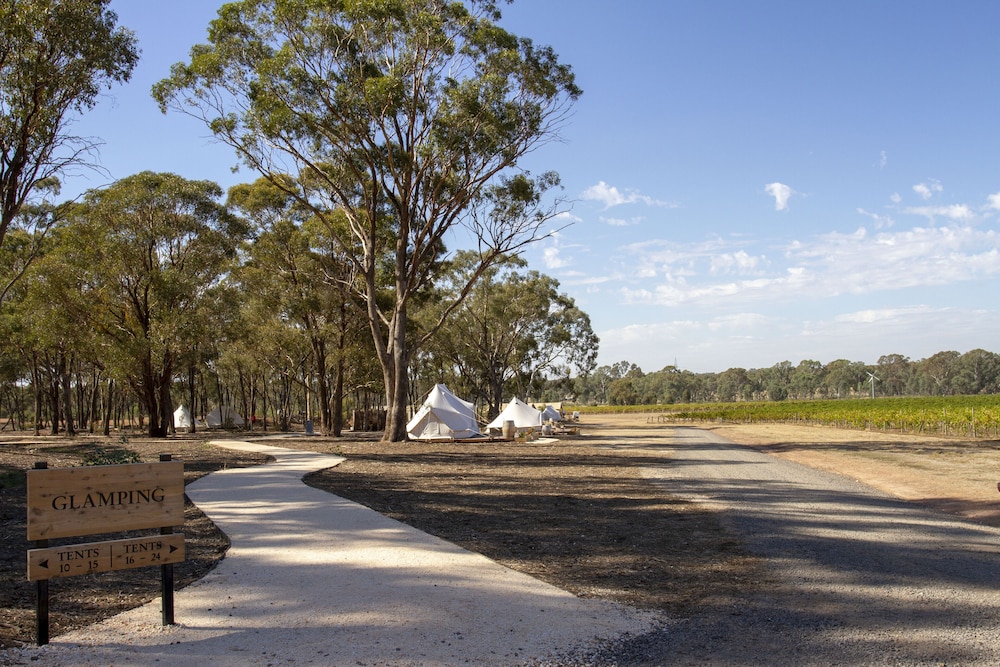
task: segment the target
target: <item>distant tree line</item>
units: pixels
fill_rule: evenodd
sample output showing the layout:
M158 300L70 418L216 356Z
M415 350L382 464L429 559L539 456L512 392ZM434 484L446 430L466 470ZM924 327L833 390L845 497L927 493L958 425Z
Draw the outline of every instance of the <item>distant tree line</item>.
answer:
M553 380L545 392L550 401L561 394L583 404L633 405L741 401L779 401L789 399L832 399L871 396L873 382L875 396L938 396L1000 393L1000 355L979 348L962 354L956 351L941 351L925 359L914 361L901 354L885 354L873 365L841 359L826 364L813 360L803 360L797 366L785 360L768 368L751 369L734 368L718 373L695 373L671 366L646 374L636 364L624 361L608 366L600 366L592 374L571 380Z

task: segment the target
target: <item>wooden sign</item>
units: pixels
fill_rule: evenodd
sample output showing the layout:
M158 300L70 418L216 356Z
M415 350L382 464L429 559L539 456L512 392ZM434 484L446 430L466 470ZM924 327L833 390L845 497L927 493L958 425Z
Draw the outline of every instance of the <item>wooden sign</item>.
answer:
M183 461L164 461L163 462L52 469L35 469L27 471L28 540L42 540L148 528L184 525L184 509Z
M149 566L184 562L184 534L162 535L34 549L29 550L27 554L28 581L33 581Z

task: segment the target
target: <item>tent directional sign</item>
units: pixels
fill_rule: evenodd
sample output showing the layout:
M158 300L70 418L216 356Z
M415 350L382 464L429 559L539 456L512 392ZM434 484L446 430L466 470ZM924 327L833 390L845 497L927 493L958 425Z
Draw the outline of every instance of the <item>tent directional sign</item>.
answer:
M46 462L40 461L26 473L27 507L27 538L37 544L27 552L27 579L36 583L37 639L39 646L49 641L49 579L157 565L161 566L161 601L163 625L173 625L173 564L184 561L184 535L173 533L173 526L184 524L184 493L183 462L171 460L170 454L160 454L160 462L49 469ZM65 538L159 528L159 535L55 546L49 546L50 539Z
M28 550L28 580L33 581L149 566L184 562L184 534L170 534L118 540L95 542Z

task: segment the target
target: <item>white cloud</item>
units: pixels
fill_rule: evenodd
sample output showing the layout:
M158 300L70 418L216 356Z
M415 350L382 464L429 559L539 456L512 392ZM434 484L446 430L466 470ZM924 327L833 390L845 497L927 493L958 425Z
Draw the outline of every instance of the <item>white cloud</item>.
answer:
M557 247L551 246L543 249L543 261L547 269L555 269L562 268L568 265L568 262L560 256L560 249Z
M881 150L879 158L878 165L880 169L884 169L887 165L888 158L887 155L887 151Z
M583 219L575 215L569 211L562 211L554 216L553 220L557 221L564 224L568 223L573 224L583 222Z
M940 315L943 309L932 309L925 305L917 305L908 307L896 308L868 309L836 315L833 321L851 324L868 324L880 322L895 322L906 317L911 317L915 315L934 314Z
M930 179L925 183L920 183L912 186L913 191L924 200L928 200L935 194L943 192L943 187L940 182L934 179Z
M792 188L779 182L774 182L765 185L765 192L775 198L775 210L780 211L787 210L788 202L790 198L795 192Z
M757 269L761 262L761 258L756 256L752 256L744 250L740 250L733 253L724 253L712 256L710 259L710 273L715 274L723 274L735 272L740 273L746 273L751 272Z
M950 205L946 206L931 206L909 207L904 209L904 213L923 216L927 218L933 223L936 218L945 218L959 222L970 222L975 220L975 215L971 209L965 205Z
M642 217L634 217L627 220L622 218L606 217L601 216L600 220L608 225L620 227L639 225L643 219Z
M1000 210L1000 193L995 193L988 196L988 208L996 210Z
M581 195L584 200L597 201L604 205L604 210L620 205L640 203L650 206L659 206L674 207L675 205L668 202L661 201L640 193L636 190L628 189L623 192L601 180L598 184L588 187Z
M1000 278L1000 231L981 229L968 224L871 233L863 226L850 233L833 232L808 239L793 241L782 247L783 255L771 260L768 255L753 248L753 241L716 239L701 244L674 244L663 241L629 244L614 254L618 265L621 303L675 307L685 305L713 308L756 302L790 303L800 300L809 304L838 296L894 292L901 289L951 285L968 281Z
M869 217L873 222L876 229L880 229L884 227L893 227L894 221L891 216L870 212L858 207L857 212L862 215Z

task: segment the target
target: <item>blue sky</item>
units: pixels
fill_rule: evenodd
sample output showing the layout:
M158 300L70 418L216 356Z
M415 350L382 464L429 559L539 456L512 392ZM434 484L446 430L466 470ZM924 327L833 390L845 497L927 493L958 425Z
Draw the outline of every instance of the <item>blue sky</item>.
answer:
M601 341L599 364L630 360L649 373L672 364L697 372L766 367L782 361L847 359L871 363L891 352L918 360L942 350L999 349L1000 311L996 297L1000 283L1000 98L995 28L1000 21L1000 4L984 0L959 2L652 1L621 2L522 0L504 8L504 27L552 47L575 71L584 93L557 141L529 155L524 165L534 171L557 170L572 206L563 220L573 224L525 253L532 268L550 274L588 315ZM148 90L204 36L218 3L198 0L168 2L112 1L121 23L137 32L144 55L131 83L114 91L77 125L76 133L103 139L100 161L109 173L68 179L65 195L147 169L215 180L225 187L255 178L252 173L230 171L237 159L189 117L159 114Z

